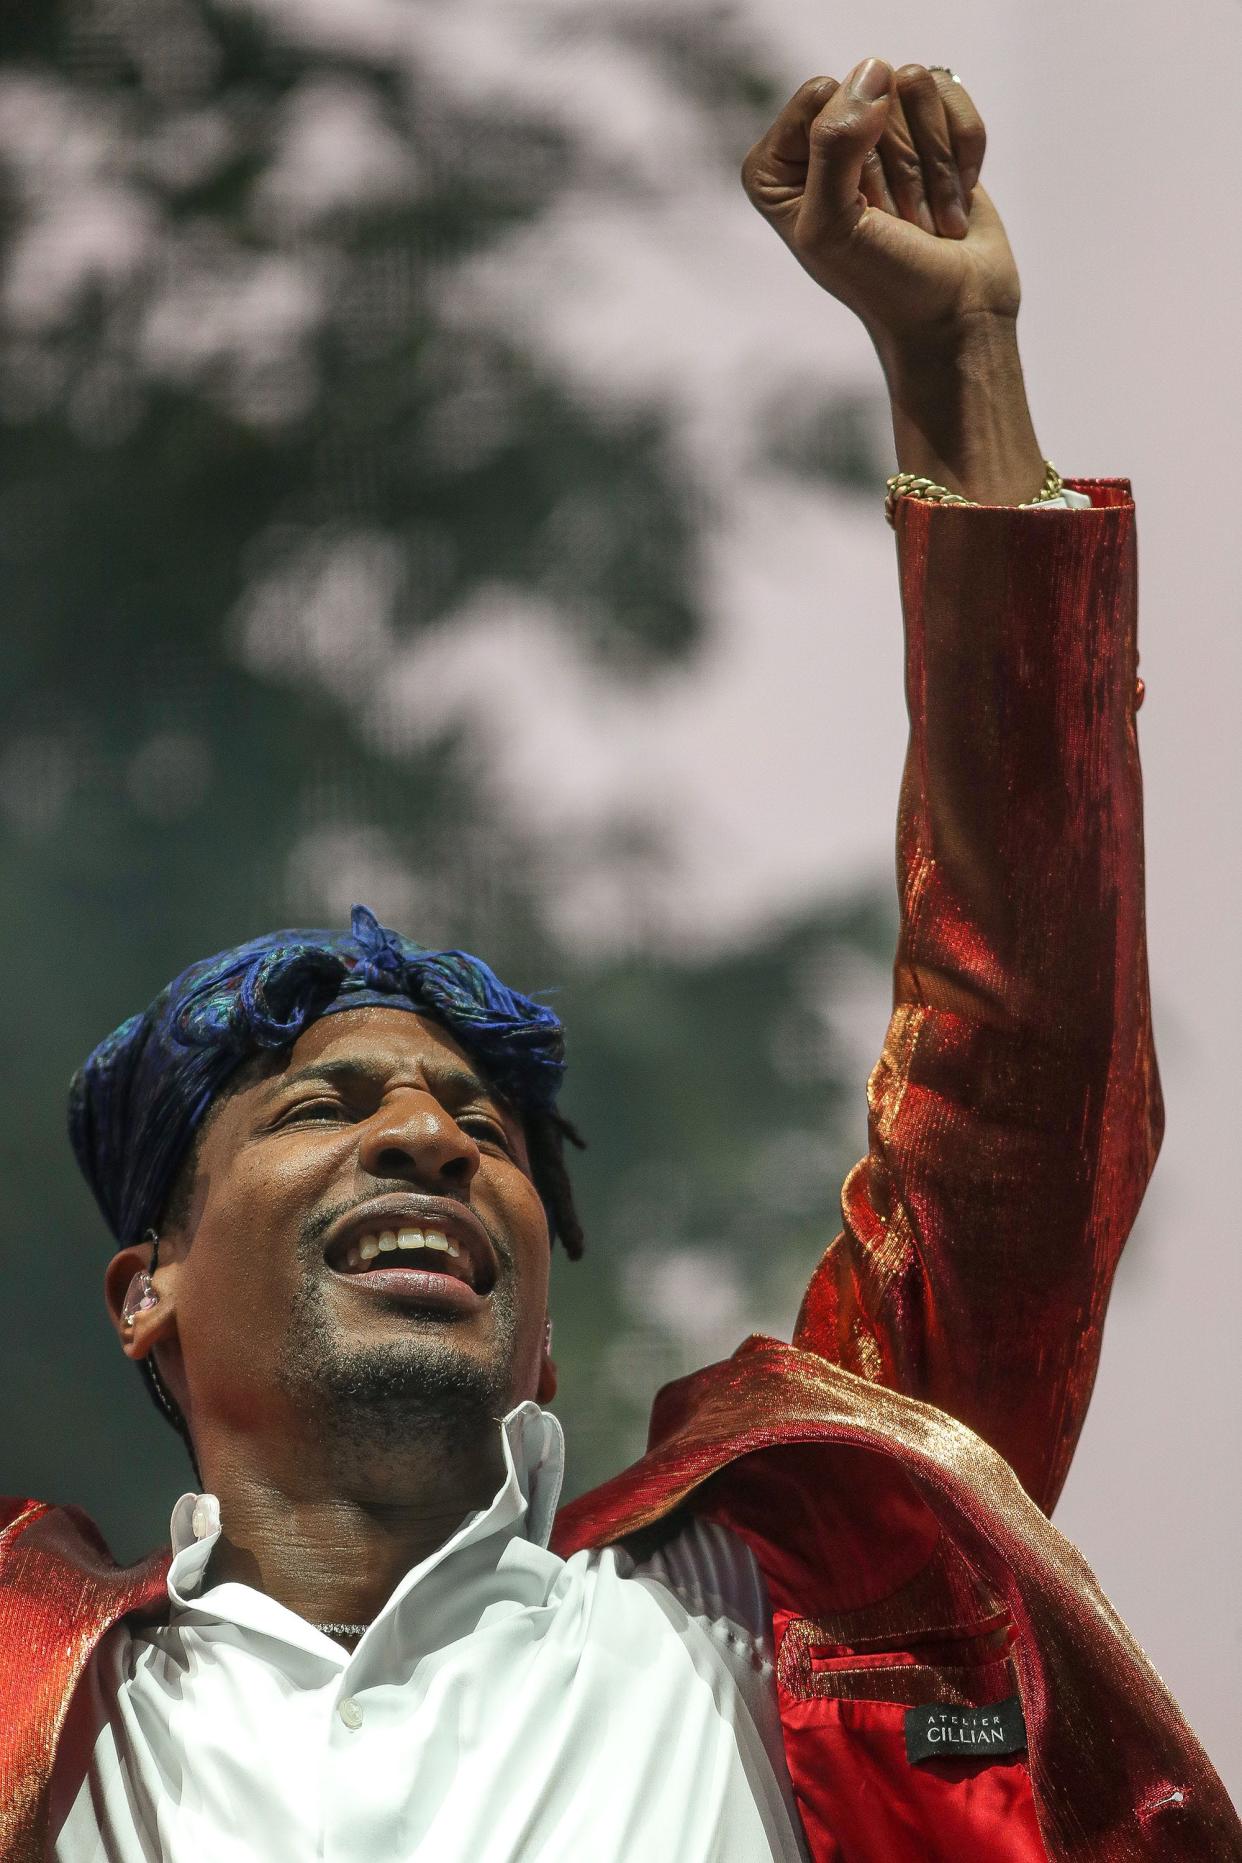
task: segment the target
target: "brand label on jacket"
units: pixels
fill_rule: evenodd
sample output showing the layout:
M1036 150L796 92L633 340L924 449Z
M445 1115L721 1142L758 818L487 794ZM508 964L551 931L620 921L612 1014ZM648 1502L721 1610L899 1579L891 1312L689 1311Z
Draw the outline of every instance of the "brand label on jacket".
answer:
M1019 1697L1014 1697L987 1707L972 1708L938 1703L909 1709L905 1716L906 1753L910 1764L941 1757L998 1757L1026 1750L1027 1736Z

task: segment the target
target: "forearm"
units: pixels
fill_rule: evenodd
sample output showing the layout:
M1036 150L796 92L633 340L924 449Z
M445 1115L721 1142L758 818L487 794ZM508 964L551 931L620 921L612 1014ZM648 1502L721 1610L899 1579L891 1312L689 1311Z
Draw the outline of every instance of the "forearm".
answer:
M985 510L906 504L898 518L910 738L900 804L898 863L902 903L896 998L930 1002L1068 1047L1101 1041L1115 1030L1117 987L1146 992L1141 783L1137 747L1136 538L1128 487L1099 492L1112 506L1083 512Z
M875 331L873 337L888 387L899 471L925 477L979 503L1016 505L1032 500L1042 484L1045 466L1028 405L1013 318L980 315L922 335L917 343L894 341Z
M1050 992L1070 1007L1073 1028L1091 1032L1101 954L1092 938L1112 939L1111 916L1142 907L1141 803L1134 722L1137 677L1135 538L1129 488L1105 494L1113 509L1071 514L903 505L897 525L906 639L906 683L911 732L902 796L899 847L902 885L924 889L933 871L944 912L971 935L942 950L924 948L932 916L914 909L904 914L897 978L929 964L979 1004L993 990L992 1016L1031 1025L1043 1015ZM927 476L984 506L1015 506L1033 499L1045 468L1030 417L1013 320L978 317L914 344L876 343L889 385L901 469Z
M1151 1036L1144 929L1141 794L1136 741L1135 567L1132 507L1122 490L1099 490L1114 508L1058 512L962 509L908 501L898 510L911 734L900 808L898 866L901 918L893 1022L869 1087L870 1152L844 1188L845 1231L827 1252L802 1312L798 1340L856 1370L955 1412L1003 1451L1038 1499L1051 1506L1063 1480L1091 1390L1111 1276L1152 1167L1162 1118Z

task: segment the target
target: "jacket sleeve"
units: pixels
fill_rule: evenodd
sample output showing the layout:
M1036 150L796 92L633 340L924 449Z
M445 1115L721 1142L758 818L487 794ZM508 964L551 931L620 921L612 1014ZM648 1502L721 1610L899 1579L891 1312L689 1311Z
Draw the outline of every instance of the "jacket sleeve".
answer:
M898 525L910 735L897 825L900 920L892 1021L868 1087L869 1153L849 1174L842 1193L844 1226L818 1266L800 1312L794 1344L957 1415L1008 1458L1031 1495L1050 1510L1061 1490L1091 1395L1112 1276L1156 1158L1164 1120L1151 1032L1145 937L1141 788L1137 746L1136 553L1133 503L1126 482L1077 482L1092 498L1091 510L974 509L903 500Z

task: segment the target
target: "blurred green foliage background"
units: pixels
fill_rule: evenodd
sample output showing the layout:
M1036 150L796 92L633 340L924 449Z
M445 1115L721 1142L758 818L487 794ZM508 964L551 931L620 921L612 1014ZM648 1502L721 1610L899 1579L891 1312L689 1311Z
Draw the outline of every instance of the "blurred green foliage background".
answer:
M2 1488L85 1504L125 1556L161 1540L189 1470L105 1326L100 1285L109 1244L64 1140L64 1088L87 1048L193 958L277 924L342 922L356 897L421 941L476 949L520 989L546 990L570 1030L565 1108L591 1143L572 1163L588 1236L587 1260L555 1269L557 1342L574 1493L641 1451L653 1389L761 1329L789 1332L805 1276L835 1228L838 1185L857 1148L862 1083L834 1029L836 982L859 964L884 966L894 932L888 891L839 898L826 871L822 903L729 948L630 933L619 943L568 938L554 903L585 862L650 895L675 882L657 820L570 831L489 790L488 745L419 678L414 648L449 631L480 590L522 603L539 601L603 691L684 680L713 639L701 562L714 488L688 471L659 401L623 410L588 396L510 333L466 328L446 311L460 267L555 209L567 185L608 195L645 186L516 81L510 109L446 87L435 58L481 59L478 7L416 8L395 37L370 6L219 5L151 0L12 5L0 26L0 614L0 886L3 903L3 1420ZM597 34L650 83L692 101L709 127L701 160L729 177L787 93L724 12L672 6L560 9L548 32ZM883 477L868 406L831 400L772 420L771 458L850 497ZM502 658L473 676L505 680Z

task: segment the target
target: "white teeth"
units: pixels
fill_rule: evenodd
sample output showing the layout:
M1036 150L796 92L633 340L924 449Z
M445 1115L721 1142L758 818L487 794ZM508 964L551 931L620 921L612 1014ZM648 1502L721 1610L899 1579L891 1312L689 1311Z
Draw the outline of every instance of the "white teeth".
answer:
M374 1261L380 1254L399 1250L406 1251L431 1250L445 1253L454 1258L462 1256L460 1244L438 1231L423 1232L412 1228L404 1228L398 1231L387 1231L363 1236L350 1246L344 1258L346 1268L356 1270Z
M423 1249L444 1252L456 1257L461 1253L459 1245L438 1231L422 1232L411 1229L402 1229L397 1236L397 1246L402 1250L414 1250Z

